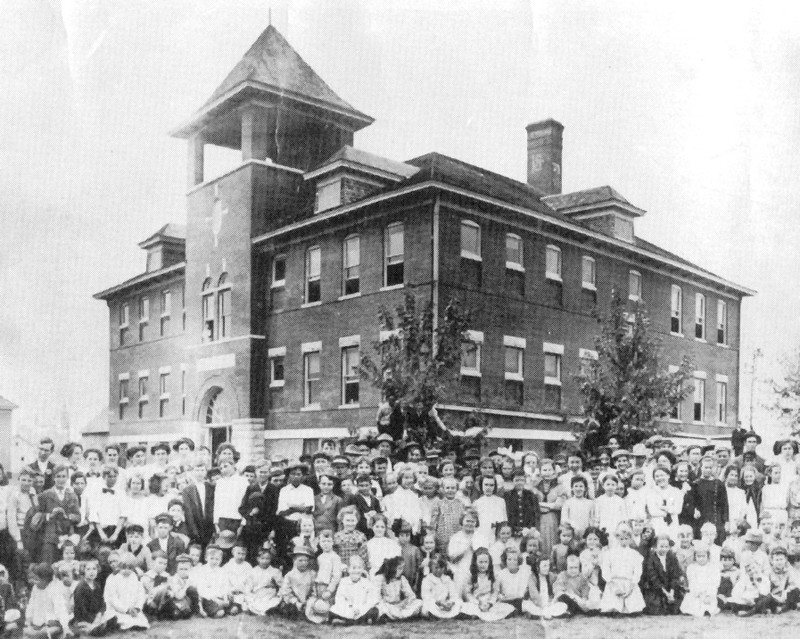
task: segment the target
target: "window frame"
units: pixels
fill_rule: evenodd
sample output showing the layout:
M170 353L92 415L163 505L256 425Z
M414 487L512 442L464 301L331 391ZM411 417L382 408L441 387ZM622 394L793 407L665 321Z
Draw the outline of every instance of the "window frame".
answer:
M524 260L524 243L522 237L514 233L508 232L505 236L505 263L506 269L525 273ZM509 239L518 243L518 261L509 260Z
M404 223L402 221L389 224L385 227L384 234L384 250L383 289L402 288L405 284L405 234ZM399 229L402 245L402 252L397 254L390 254L392 232ZM401 282L389 283L389 268L399 266L402 274Z
M525 349L515 345L508 344L504 344L504 380L511 381L524 382L524 351ZM516 355L516 371L508 371L509 354Z
M285 369L286 347L277 347L268 349L269 373L269 388L283 388L285 385ZM276 365L279 359L283 375L280 380L276 378Z
M213 342L216 338L216 325L214 291L212 284L211 278L207 277L203 283L201 291L201 319L202 325L201 342Z
M561 248L555 245L547 244L545 252L545 277L546 279L563 283L563 254ZM557 272L549 270L550 268L548 256L552 254L556 256L557 264Z
M342 298L352 297L360 295L360 259L361 255L360 244L360 234L352 234L345 237L342 243ZM349 263L348 260L350 253L348 249L351 242L357 243L356 254L357 263L353 264ZM355 290L348 291L348 282L355 282ZM354 268L357 276L348 278L348 272Z
M629 270L629 281L628 285L629 291L628 299L632 301L642 301L643 285L643 280L641 272L634 270ZM638 284L634 288L634 282Z
M138 404L138 419L144 419L144 411L149 401L148 385L149 383L149 374L142 374L140 373L138 377L138 384L137 384L139 393Z
M303 408L306 410L319 410L321 405L319 401L310 401L315 396L311 391L313 382L318 383L317 394L319 393L321 384L322 374L321 349L315 348L303 351L303 378L304 382L303 389ZM317 365L317 377L313 378L310 377L310 365L312 357L316 357ZM319 396L315 398L319 400Z
M543 379L545 385L558 386L563 386L562 380L563 378L563 368L564 346L561 344L545 343L543 345ZM547 361L548 356L555 357L557 376L547 375Z
M163 337L167 335L169 331L171 317L172 297L172 293L171 289L166 289L161 291L161 311L159 327L160 336Z
M354 408L359 406L360 398L360 376L358 370L360 363L360 344L349 344L340 346L341 372L340 405L342 407ZM354 352L356 357L355 374L348 375L347 365L348 363L346 358L353 353ZM348 387L351 387L355 385L356 400L347 402L347 395Z
M139 342L145 341L147 328L149 324L150 316L150 300L149 296L141 296L139 299L139 318L138 322L139 332Z
M279 255L275 255L272 259L271 265L270 280L271 281L270 288L278 288L285 287L286 283L286 273L287 257L284 253ZM278 280L276 274L277 270L276 265L279 261L283 263L283 277Z
M482 377L481 370L481 353L484 336L482 332L469 330L466 333L465 339L462 339L461 344L460 375L470 377ZM475 366L464 366L464 345L473 345L475 353Z
M314 213L316 214L336 208L342 205L343 201L342 195L343 185L341 176L336 178L324 181L317 184L315 194L315 200ZM325 204L324 209L322 203L323 199L320 194L335 193L337 197L331 197L330 202Z
M718 345L724 346L728 346L728 306L727 301L718 298L717 303L717 333L716 340ZM722 338L720 341L720 332L722 334Z
M683 292L681 287L676 284L671 284L671 294L670 307L671 311L670 318L670 333L673 335L683 337L683 319L682 315L683 311ZM677 321L677 331L673 325L674 321Z
M582 288L588 290L597 292L596 284L597 270L596 259L591 256L583 255L581 262L581 276ZM591 263L591 281L586 281L586 265Z
M119 343L120 346L125 346L127 338L130 332L130 302L125 302L120 305Z
M719 425L727 425L728 413L727 408L728 386L728 378L718 375L715 380L716 384L715 390L716 392L716 409L715 413L716 423Z
M697 341L705 342L706 340L707 299L704 293L695 293L695 321L694 336ZM698 336L698 330L702 333Z
M321 282L321 272L322 268L321 261L321 248L318 244L307 248L305 254L305 277L304 306L315 305L320 304L322 299ZM312 256L315 252L318 256L318 267L316 275L312 273L312 267L313 265ZM317 299L313 300L311 298L312 284L316 284L317 294Z
M159 371L159 417L165 418L168 407L170 397L169 386L169 378L172 372L166 371Z
M693 404L693 409L692 416L694 424L705 424L707 395L706 382L706 373L697 370L694 375ZM698 417L698 404L699 406L699 420Z
M231 337L232 331L232 310L231 306L232 302L231 284L226 273L222 273L219 279L218 287L216 293L216 313L217 339L219 340Z
M461 258L475 261L482 262L481 251L481 228L479 224L469 219L460 219L460 254ZM470 229L475 232L475 245L476 251L474 251L469 248L465 248L464 243L464 233L465 229Z

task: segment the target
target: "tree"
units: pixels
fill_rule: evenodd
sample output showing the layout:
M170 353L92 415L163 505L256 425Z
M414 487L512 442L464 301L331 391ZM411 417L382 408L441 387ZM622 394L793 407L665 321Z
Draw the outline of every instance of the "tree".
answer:
M692 375L693 365L685 355L676 373L664 372L660 359L662 342L650 333L650 321L643 304L636 302L632 312L628 312L627 303L615 291L612 295L609 316L596 315L601 331L595 339L597 359L589 360L575 379L580 384L585 420L580 427L579 440L583 449L592 452L607 443L610 437L617 437L621 446L628 447L660 432L657 422L668 417L689 392L687 383Z
M791 355L782 359L783 371L783 379L779 381L769 380L776 396L770 408L779 415L780 419L788 425L791 436L800 436L800 348L797 348Z
M462 342L466 340L471 321L471 314L462 308L458 300L451 300L444 309L437 323L432 302L428 302L420 313L417 309L417 299L413 293L407 291L403 304L397 306L393 313L382 307L378 316L382 338L373 343L375 361L367 354L362 355L359 373L362 378L381 391L382 397L392 398L400 404L405 419L406 437L428 447L452 442L455 434L449 429L443 429L433 410L459 380ZM471 414L464 423L469 427L480 423L485 433L485 421L481 415ZM474 443L458 436L460 446Z

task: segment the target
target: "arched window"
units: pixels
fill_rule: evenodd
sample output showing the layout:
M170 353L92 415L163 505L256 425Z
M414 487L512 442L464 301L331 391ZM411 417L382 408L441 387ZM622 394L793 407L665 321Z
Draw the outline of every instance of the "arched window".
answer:
M202 287L202 320L203 324L202 337L202 342L213 341L215 336L214 329L214 296L211 278L206 278Z
M218 280L217 305L218 339L223 339L231 336L231 323L232 319L231 312L231 291L230 284L226 283L228 278L227 273L223 273Z

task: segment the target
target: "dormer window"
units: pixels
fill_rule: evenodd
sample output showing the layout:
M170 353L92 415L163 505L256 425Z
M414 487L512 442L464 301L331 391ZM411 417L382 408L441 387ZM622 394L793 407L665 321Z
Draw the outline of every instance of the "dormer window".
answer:
M634 238L634 229L633 220L628 218L617 216L615 226L615 235L617 238L627 242L633 242Z
M315 210L316 214L339 206L341 205L341 178L336 180L321 184L317 188Z

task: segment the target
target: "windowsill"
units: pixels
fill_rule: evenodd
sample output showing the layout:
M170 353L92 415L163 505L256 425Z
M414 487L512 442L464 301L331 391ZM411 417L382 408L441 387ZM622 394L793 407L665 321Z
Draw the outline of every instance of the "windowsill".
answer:
M546 276L546 280L548 280L556 282L563 285L563 281L562 277L553 274L547 273L546 272L545 278Z
M525 268L521 264L513 262L506 261L506 269L516 271L521 273L525 273Z
M725 422L718 422L714 424L717 427L729 427L729 424Z
M628 298L629 302L630 301L638 302L641 301L641 297L639 296L633 295L629 295Z
M272 289L283 288L285 287L285 280L279 280L272 283L270 288Z
M381 287L379 290L380 292L396 290L404 288L405 284L401 283L402 284L398 284Z
M692 425L700 426L704 426L709 425L705 422L701 421L692 421Z
M145 395L141 397L138 400L140 404L149 402L149 396L147 395Z
M480 370L460 368L460 375L462 376L479 378L482 377Z
M127 324L121 325L117 328L120 330L127 330L130 328L129 324L125 323Z
M676 337L683 338L686 336L682 333L678 332L672 332L671 330L670 335Z
M338 298L339 301L351 299L360 297L361 296L361 292L359 290L359 292L348 294L343 295Z
M593 284L586 283L582 283L582 289L591 291L596 292L597 292L597 287Z
M555 378L551 378L545 377L544 382L545 386L556 386L561 387L563 383L559 380Z
M462 250L460 254L461 258L479 262L482 262L482 257L474 253L467 251Z
M731 348L729 344L723 343L717 343L717 347L718 346L722 348Z
M524 382L524 378L522 375L514 373L510 373L506 372L505 375L505 380L507 381L511 381Z
M285 384L285 380L280 380L278 381L274 381L270 383L269 388L283 388Z
M309 302L302 304L300 308L310 308L322 305L322 301L320 300L321 301Z
M320 404L311 404L313 405L309 405L301 407L300 410L302 412L309 412L318 411L322 410Z
M343 404L338 406L339 409L356 409L360 408L360 404L358 403L352 403L348 404Z
M122 405L127 405L129 404L129 400L128 398L124 398L124 399L119 400L119 404Z
M669 423L676 424L681 424L683 423L681 419L674 418L670 418L667 420Z
M707 340L703 338L699 338L695 337L695 341L702 343L707 343Z
M169 400L170 398L170 393L165 393L161 395L160 395L159 399L162 400Z

